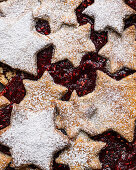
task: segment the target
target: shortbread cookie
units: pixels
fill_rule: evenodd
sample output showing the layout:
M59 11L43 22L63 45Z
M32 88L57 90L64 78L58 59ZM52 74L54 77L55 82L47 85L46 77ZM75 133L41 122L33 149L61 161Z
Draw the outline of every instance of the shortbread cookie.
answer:
M55 102L58 112L58 114L56 118L56 124L59 129L65 129L67 133L67 135L71 138L77 136L80 131L81 130L82 130L88 133L94 134L96 130L95 131L95 127L92 124L87 114L87 109L89 109L89 105L86 105L86 103L83 103L83 98L81 101L77 94L74 90L69 101L65 101L57 100Z
M22 70L36 75L37 73L37 60L36 55L38 51L46 47L47 44L49 44L49 40L47 37L37 33L35 29L34 24L33 17L31 11L23 16L12 25L9 26L8 20L4 18L0 18L0 39L2 39L2 41L0 41L0 61L14 68Z
M86 8L83 12L83 14L85 14L89 16L94 18L95 22L94 25L94 29L97 31L103 31L107 28L111 28L115 30L119 33L122 33L124 28L124 22L123 20L129 16L133 14L136 14L136 11L134 10L126 4L125 5L125 0L94 0L94 3Z
M128 68L136 70L136 40L135 42L136 36L136 31L135 26L132 26L128 28L123 32L122 36L121 36L110 30L108 33L108 42L101 50L100 48L99 55L101 55L109 59L109 62L107 66L111 73L118 71L117 70L124 68L122 67L128 67Z
M51 27L51 32L55 32L61 28L62 24L74 25L78 25L77 18L75 13L75 9L79 6L82 1L83 0L40 0L41 4L41 6L34 11L34 16L37 18L41 18L46 20L49 21L50 29Z
M51 100L61 99L62 96L67 92L67 88L64 87L60 85L55 84L52 78L48 72L44 72L43 76L37 81L28 80L28 79L23 80L24 85L26 90L26 95L23 100L19 103L18 107L23 109L25 110L29 109L34 111L35 113L38 110L44 109L50 107L51 103L52 104Z
M8 165L10 162L12 158L9 156L0 152L0 170L4 170Z
M36 8L40 5L40 4L39 0L6 0L0 4L0 10L2 14L2 15L5 19L6 16L6 19L9 19L9 22L14 22L14 20L18 19L20 17L26 13L27 13L34 10Z
M89 138L88 136L82 133L81 132L75 141L71 141L71 147L67 150L64 151L56 160L57 163L66 164L68 164L70 168L70 170L83 170L87 168L96 169L100 169L101 167L101 163L100 163L98 155L101 150L107 144L103 142L97 142L90 139Z
M117 132L123 137L130 142L134 141L133 140L135 124L136 114L136 73L133 74L119 81L114 80L104 73L100 71L97 71L97 79L96 86L95 90L91 93L83 97L84 101L84 102L92 104L94 108L94 111L90 111L90 120L94 126L97 130L97 133L100 134L109 129L111 129Z
M54 128L54 123L53 119L54 115L54 108L48 108L48 110L41 110L36 112L29 110L16 110L16 105L14 105L12 113L11 121L11 125L9 129L0 136L0 142L9 147L10 149L13 160L13 164L17 167L27 164L33 164L39 166L39 167L47 170L51 169L53 154L57 151L63 149L68 143L68 138L60 132Z
M75 67L79 66L80 62L82 58L85 53L95 51L95 47L92 41L90 40L91 26L90 24L85 24L87 25L80 26L77 28L76 28L65 26L62 28L57 32L49 35L48 37L51 39L55 49L52 59L52 63L57 62L61 60L67 59L70 60Z

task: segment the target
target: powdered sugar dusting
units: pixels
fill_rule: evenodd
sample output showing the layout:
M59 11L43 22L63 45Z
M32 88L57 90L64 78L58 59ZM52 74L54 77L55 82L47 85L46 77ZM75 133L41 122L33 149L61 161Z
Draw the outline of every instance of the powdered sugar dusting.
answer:
M131 15L136 13L136 11L131 8L127 5L125 4L124 0L95 0L93 4L87 7L83 12L85 14L91 17L94 17L95 21L94 29L97 31L101 31L105 30L105 28L109 27L113 29L119 33L122 33L124 28L124 22L123 22L125 18Z
M51 28L51 32L55 32L59 30L64 23L70 25L78 25L77 19L76 17L75 10L82 1L83 0L62 0L41 0L41 6L34 11L34 15L36 18L40 18L48 20Z
M0 39L3 39L0 43L0 61L9 65L14 68L16 68L33 74L37 74L37 65L36 56L37 52L43 48L45 48L46 45L50 43L48 38L44 36L37 33L34 28L34 23L31 11L23 16L12 25L9 26L8 20L4 19L5 18L0 18L0 26L1 24L0 31Z
M55 50L54 55L53 54L52 61L53 63L61 60L68 59L70 60L75 67L79 66L82 56L87 52L95 51L95 47L93 43L90 39L90 33L91 25L89 24L85 24L87 25L80 26L77 28L65 26L63 27L57 32L48 36L52 41L55 47L54 46Z
M136 43L135 39L136 37L136 33L135 26L132 26L128 28L123 32L122 36L121 36L117 34L112 31L109 31L108 38L108 43L99 51L99 55L101 55L105 57L109 58L110 62L108 67L111 72L114 72L122 68L123 67L127 67L131 69L136 69Z
M88 109L90 105L88 105L82 102L78 96L76 92L77 91L74 91L71 96L70 100L68 101L62 101L56 100L55 102L58 109L59 114L56 118L56 123L58 127L58 128L62 129L61 128L66 130L67 134L70 138L77 136L80 131L81 130L82 130L89 133L95 133L95 127L94 127L89 119L87 113L86 115L87 109Z
M19 166L25 164L34 164L44 169L50 169L52 159L54 152L59 150L66 146L68 142L68 140L65 136L55 129L53 120L54 108L48 108L48 110L42 110L38 111L34 114L33 115L33 111L27 110L23 112L15 113L15 109L12 114L11 125L10 129L8 130L0 136L0 141L11 148L11 152L14 164L18 167Z
M22 109L28 109L36 111L39 110L44 109L50 107L51 103L52 100L59 99L66 93L67 89L64 87L60 85L58 85L54 83L52 78L49 74L48 72L45 72L41 78L37 81L25 80L23 82L25 86L26 90L26 95L22 102L16 107L18 107Z
M128 78L125 78L125 80L117 81L109 77L105 74L99 71L98 70L98 75L97 84L96 88L94 92L86 96L86 98L96 109L94 114L90 116L90 120L94 125L97 130L98 134L99 134L109 129L112 129L116 131L129 141L132 141L134 132L136 113L136 101L135 97L136 93L136 84L135 77L136 79L136 74L130 76L132 77ZM130 82L130 78L131 79L133 83L128 85L127 81L129 80Z
M56 160L57 162L67 164L69 165L71 170L78 169L83 169L87 168L100 169L101 167L100 160L99 162L98 154L100 151L105 145L105 143L101 142L96 142L90 139L89 138L88 136L82 133L80 133L76 140L71 142L71 147L67 150L64 151Z
M2 2L0 5L0 10L2 14L4 17L4 18L8 19L8 20L10 23L13 22L23 15L31 11L32 11L40 5L39 1L37 0L9 0Z

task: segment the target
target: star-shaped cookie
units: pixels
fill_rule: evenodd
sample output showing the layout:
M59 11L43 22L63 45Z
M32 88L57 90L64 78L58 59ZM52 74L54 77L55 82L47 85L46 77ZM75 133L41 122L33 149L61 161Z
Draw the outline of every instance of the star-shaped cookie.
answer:
M82 1L83 0L40 0L41 4L41 6L34 11L34 16L37 18L41 18L49 21L50 26L51 30L51 32L55 32L61 28L62 24L74 25L78 25L78 24L75 12L76 8L79 6Z
M125 30L121 36L110 30L108 33L108 43L99 51L99 55L101 55L109 59L109 63L107 65L108 68L112 73L117 71L124 67L127 67L131 69L136 69L136 40L135 42L136 36L136 30L134 25Z
M94 91L83 98L85 102L91 105L92 104L94 108L94 112L90 112L90 120L94 126L97 130L97 133L100 134L109 129L111 129L117 132L127 140L132 143L134 133L136 114L136 73L133 74L119 81L114 80L104 73L100 71L97 71L97 78L96 87Z
M58 114L55 119L57 127L60 129L65 129L67 133L67 135L71 138L72 138L78 135L81 129L82 130L88 133L95 133L95 129L92 125L92 124L89 119L87 113L87 108L88 110L90 105L86 105L86 103L83 103L83 98L81 101L77 94L74 90L69 101L65 101L57 100L55 102L58 112Z
M33 164L39 166L40 168L50 170L51 168L53 156L55 152L64 148L68 143L68 138L59 131L55 129L54 123L53 118L54 120L54 111L55 111L53 107L51 107L47 109L40 110L36 112L29 110L22 111L22 110L16 112L16 107L13 107L12 115L11 120L11 125L9 129L3 133L0 137L0 142L5 145L9 147L13 159L13 163L15 167L18 167L22 165L29 164Z
M14 68L22 70L36 75L37 73L37 60L36 55L38 51L46 47L47 44L49 44L49 38L47 38L47 37L37 33L35 29L33 17L31 11L23 16L13 24L9 25L9 21L4 18L0 18L0 39L2 39L2 41L0 41L0 62L2 62Z
M4 2L0 3L0 12L1 12L3 17L5 18L6 16L6 19L9 19L9 22L14 22L14 20L18 19L20 17L26 13L27 13L34 10L36 8L40 5L40 2L37 0L5 0L7 1L2 1Z
M54 48L54 53L52 59L52 63L57 62L61 60L67 59L71 61L75 67L79 66L80 62L82 57L85 53L95 51L95 47L93 43L90 39L91 26L88 22L88 24L81 26L80 26L77 28L72 27L64 26L57 32L49 35L48 37L51 39L55 49Z
M9 156L0 152L0 170L4 170L8 165L10 162L12 158Z
M76 139L75 141L71 141L71 147L63 152L56 160L57 163L66 164L68 164L70 168L70 170L82 170L88 168L96 169L100 169L101 167L101 163L100 163L98 155L101 150L101 149L105 147L106 143L102 142L97 142L90 139L89 138L86 134L80 133Z
M26 91L26 95L22 101L17 105L16 106L20 109L28 110L27 109L35 111L47 108L52 104L51 100L61 99L62 96L67 92L67 88L64 87L60 85L55 84L52 78L48 72L46 71L41 78L37 81L28 80L28 79L23 80L23 83L25 87Z
M122 33L124 28L124 22L125 18L126 18L131 15L136 13L136 11L134 10L126 4L125 5L125 0L95 0L93 4L87 7L83 12L85 14L91 17L94 17L95 21L94 25L94 29L97 31L104 31L107 27L115 30L119 33Z

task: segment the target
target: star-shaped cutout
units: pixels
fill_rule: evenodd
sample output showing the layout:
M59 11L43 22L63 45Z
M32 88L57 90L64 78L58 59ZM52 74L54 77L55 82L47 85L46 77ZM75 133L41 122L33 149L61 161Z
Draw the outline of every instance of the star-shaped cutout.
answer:
M83 98L81 101L77 94L74 90L69 101L65 101L57 100L55 102L58 112L58 114L56 117L56 124L59 129L65 129L67 133L67 135L71 138L72 138L78 135L80 131L81 130L82 130L88 133L95 133L95 129L90 120L87 113L87 108L88 110L90 105L87 105L87 104L83 102Z
M131 69L136 69L136 40L135 42L136 35L136 31L135 26L131 26L125 30L121 36L112 31L109 31L108 36L108 43L99 51L99 55L101 55L109 59L109 63L107 65L108 69L113 73L120 69L124 67L127 67Z
M17 105L18 109L20 109L20 108L25 110L29 109L34 111L44 109L50 107L51 103L52 104L51 100L61 99L62 96L67 92L67 88L64 87L60 85L55 84L52 77L50 75L46 70L41 78L37 81L29 80L27 79L23 80L23 83L25 87L26 91L26 95L22 101Z
M57 163L65 164L69 165L70 169L71 170L80 170L88 168L96 169L100 169L101 167L101 163L100 163L98 155L101 150L101 149L105 147L106 143L102 142L97 142L92 140L86 135L82 133L80 133L76 139L75 141L71 141L71 147L63 152L56 160Z
M100 71L97 71L97 79L96 86L95 90L91 93L85 96L84 97L84 102L85 102L91 105L92 104L94 108L95 108L93 112L90 112L90 120L94 126L97 131L98 134L100 134L107 130L111 129L117 132L127 140L130 142L132 142L134 134L135 123L136 115L136 73L133 74L119 81L114 80L104 73Z
M48 37L51 39L55 49L54 48L54 53L52 59L52 63L57 62L61 60L68 59L72 62L75 67L79 66L80 62L82 57L85 53L95 51L95 47L93 43L90 38L91 26L90 24L85 24L87 25L80 26L77 28L72 27L64 26L57 32L49 35Z
M10 148L11 154L13 159L13 163L15 167L18 167L22 165L33 164L38 166L43 169L47 169L47 170L51 169L52 161L54 153L64 148L68 143L68 138L59 131L55 129L54 123L53 118L54 120L54 111L55 111L53 107L51 107L47 109L40 110L34 113L33 111L27 110L23 111L21 110L20 112L16 111L16 107L13 107L13 110L11 120L11 125L9 129L0 136L0 142Z
M12 158L9 156L0 152L0 169L3 170L7 167L10 162Z
M75 12L76 8L79 6L82 1L82 0L49 0L40 0L41 2L41 6L34 11L34 16L37 18L41 18L46 20L49 21L50 26L51 30L51 32L55 32L61 28L62 24L74 25L78 25L77 18Z
M93 4L87 7L83 12L85 14L91 17L94 17L95 21L94 25L94 29L97 31L104 31L107 27L115 30L119 33L121 34L123 32L124 26L124 22L125 18L126 18L131 15L136 13L136 11L134 10L126 4L125 4L124 0L95 0Z
M22 70L32 74L37 74L37 60L36 55L38 51L46 47L49 43L49 38L47 38L47 37L37 33L34 26L34 22L33 17L31 12L24 14L20 19L19 19L14 22L14 24L9 24L8 20L5 19L7 18L0 18L0 39L2 39L2 41L0 41L0 62L2 62L14 68Z

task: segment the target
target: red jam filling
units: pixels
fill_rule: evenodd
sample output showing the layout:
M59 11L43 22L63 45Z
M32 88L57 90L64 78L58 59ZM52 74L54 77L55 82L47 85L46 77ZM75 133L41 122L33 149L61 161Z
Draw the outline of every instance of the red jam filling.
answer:
M40 78L45 71L49 71L55 82L64 86L68 88L68 93L64 96L63 96L62 100L69 100L71 94L73 90L76 90L78 95L81 96L85 95L93 91L95 87L96 77L96 71L100 70L104 72L113 78L119 80L127 76L136 72L127 68L122 68L124 69L118 71L114 74L109 73L106 67L106 59L101 57L97 53L101 47L105 45L107 41L107 33L103 32L99 33L94 31L94 20L82 14L82 11L88 6L90 5L95 1L91 0L84 0L82 4L78 7L76 11L77 19L80 25L83 25L89 22L92 26L91 35L90 37L96 47L97 51L96 53L89 53L83 56L82 60L80 64L77 68L74 68L72 64L67 60L62 61L52 64L51 65L51 60L53 51L53 47L51 46L44 50L38 53L37 57L38 75L37 77L24 73L23 74L19 72L18 73L5 88L2 93L6 97L11 101L11 105L5 108L0 110L0 129L7 127L10 123L10 118L12 107L12 103L18 103L24 98L25 94L25 90L22 81L23 78L36 79ZM104 133L98 136L92 137L92 139L105 142L107 143L106 147L101 151L100 156L100 160L102 163L102 169L105 170L136 170L136 131L135 129L134 140L132 143L129 143L118 134L116 132L110 131ZM47 21L39 20L36 24L36 28L37 32L45 35L50 34L50 29L49 25ZM68 170L69 168L68 166L57 164L53 160L53 170ZM136 16L133 16L125 21L125 28L133 24L136 25ZM134 9L136 10L136 0L125 0L126 3ZM10 154L8 148L4 146L0 145L0 149L3 153ZM10 170L14 169L9 166L6 170ZM31 167L36 168L33 164Z

